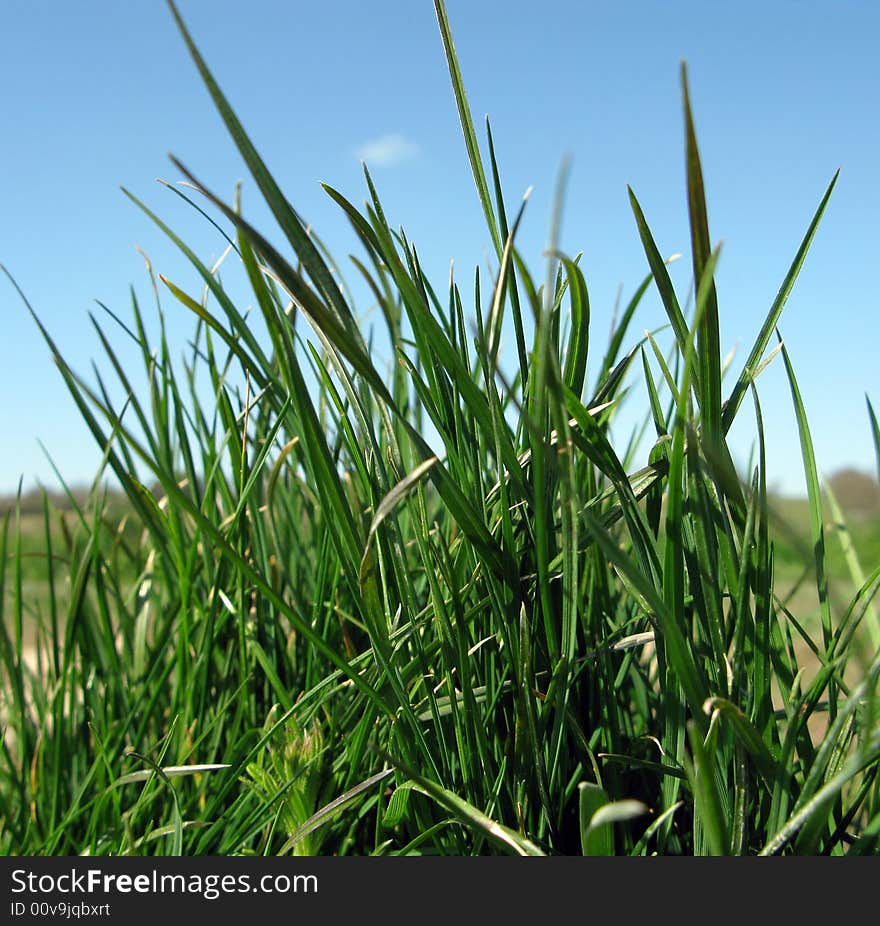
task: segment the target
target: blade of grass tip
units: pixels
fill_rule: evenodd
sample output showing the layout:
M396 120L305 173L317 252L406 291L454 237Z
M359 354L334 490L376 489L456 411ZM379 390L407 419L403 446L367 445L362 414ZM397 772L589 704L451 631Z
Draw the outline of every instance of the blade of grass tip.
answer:
M680 351L684 354L688 338L688 327L673 287L666 265L655 242L640 205L631 187L628 187L628 195L639 233L652 275L665 310L672 326ZM692 375L696 386L699 382L699 372L698 370Z
M394 404L385 384L373 365L359 338L354 338L302 278L267 240L252 226L213 193L200 183L182 163L172 156L172 161L228 219L236 225L250 240L252 245L259 251L274 273L276 279L284 288L291 299L314 320L357 371L366 379L382 401L392 408Z
M556 254L565 268L569 284L572 323L566 353L563 372L563 382L580 398L583 393L589 349L590 307L588 289L583 273L575 262L561 254Z
M493 210L488 186L464 86L460 67L454 45L448 17L443 0L434 0L434 5L447 62L469 159L478 194L497 255L501 256L503 249L503 243L496 218Z
M167 1L182 37L209 93L230 134L278 223L311 278L334 309L350 334L356 329L356 324L340 290L327 266L296 213L284 196L245 132L243 127L219 87L196 46L173 0Z
M672 422L672 412L678 403L679 395L679 389L676 379L677 369L674 374L655 339L654 332L646 331L646 338L652 349L661 371L664 382L670 394L670 407L666 415L662 416L664 421Z
M613 324L608 347L598 376L603 377L607 371L612 369L617 360L620 349L632 318L641 301L654 279L654 275L652 271L644 279L635 292L618 321ZM682 255L675 253L662 262L667 265L679 259Z
M578 785L579 799L579 818L582 856L612 856L614 852L613 830L610 826L600 827L591 827L592 820L598 810L602 807L610 803L610 798L606 791L599 785L593 782L582 782Z
M228 764L194 764L190 765L161 767L161 772L169 779L177 777L183 777L201 774L208 772L226 769L232 766ZM147 781L155 773L155 769L144 769L122 775L114 781L112 786L120 786L126 784Z
M839 175L839 168L831 181L803 239L785 278L769 311L738 380L724 406L722 414L722 431L726 434L732 425L745 394L746 389L770 339L804 262ZM880 471L880 449L878 449L878 471Z
M173 820L171 848L168 854L174 857L180 857L183 853L183 819L180 806L180 798L170 778L160 766L148 757L129 749L127 755L145 763L160 780L170 793L172 800L172 814Z
M812 439L801 395L790 358L781 336L777 330L777 336L782 346L782 354L788 379L797 421L804 469L808 492L812 544L816 574L816 580L824 644L826 648L831 644L832 634L830 601L828 595L824 531L822 509L822 498Z
M656 434L658 439L668 435L665 417L660 401L656 386L644 346L640 351L642 359L644 377L649 399L650 408Z
M697 360L700 371L701 409L704 433L714 445L721 437L721 356L717 297L713 278L707 284L706 304L699 324L697 342ZM702 287L705 270L713 252L710 242L704 184L690 101L686 62L681 63L681 77L686 133L687 182L694 279Z
M501 258L501 262L491 308L487 327L488 355L490 368L494 371L497 366L497 358L503 323L504 306L508 288L512 294L516 290L512 275L511 255L516 234L523 216L527 200L528 193L524 198L516 217L512 228L507 236Z
M359 572L361 588L377 596L375 573L376 566L373 551L373 540L378 529L382 523L401 501L439 461L436 456L432 456L418 465L389 491L377 506L368 534Z
M521 388L525 390L529 378L527 353L519 294L514 272L511 272L509 286L512 312L520 371L520 378ZM502 237L507 240L509 233L501 185L500 175L495 154L493 138L488 116L486 122L486 129L489 155L496 197L496 202ZM530 194L530 188L524 195L524 200Z
M880 425L878 425L878 420L869 397L866 394L866 400L869 417L871 422L874 445L878 471L878 481L880 481Z
M342 209L367 250L372 253L373 258L382 254L382 246L372 227L356 208L342 194L327 183L320 184L324 190Z
M177 186L185 186L193 188L191 184L184 182L176 185L158 177L156 182L181 198L204 218L228 243L231 248L239 255L239 251L237 245L217 221L213 218L204 210L190 197L181 191Z
M206 285L235 327L237 338L231 335L210 315L205 304L201 304L184 293L163 275L159 275L160 281L185 305L221 336L232 352L249 368L254 379L262 390L265 383L265 372L271 368L270 362L263 352L261 344L215 276L177 234L140 200L123 187L121 192L140 209L167 235L198 271ZM140 341L146 365L151 358L138 311Z

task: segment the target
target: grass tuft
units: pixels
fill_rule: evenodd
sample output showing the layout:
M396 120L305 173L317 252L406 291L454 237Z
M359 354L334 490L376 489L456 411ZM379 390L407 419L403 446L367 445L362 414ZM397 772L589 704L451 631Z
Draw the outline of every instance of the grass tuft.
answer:
M491 130L482 156L444 3L434 3L470 165L498 263L497 273L431 284L405 231L391 226L369 173L363 210L326 185L361 242L353 267L384 328L366 336L336 260L282 192L229 104L173 2L168 2L184 45L285 240L275 245L242 214L239 194L227 203L175 159L188 191L164 184L210 222L225 256L210 267L147 205L127 194L192 266L192 281L149 272L158 304L152 319L132 294L131 320L112 310L93 321L106 360L90 380L74 371L32 309L68 390L104 457L88 498L43 499L30 511L17 498L0 523L2 723L0 851L9 854L651 855L875 854L880 826L877 617L880 566L864 557L829 495L851 592L841 595L805 409L786 347L779 348L791 387L809 493L807 560L785 545L767 491L763 419L755 378L837 179L831 181L728 398L723 400L716 262L686 70L681 74L695 306L687 318L647 219L631 189L630 201L648 269L603 346L591 331L591 298L580 260L552 246L539 276L516 247L522 212L505 204ZM621 403L640 376L648 392L641 440L616 447L610 429ZM749 473L735 472L726 438L748 391L754 402L755 459ZM665 315L641 341L628 333L633 315L650 286L658 289ZM183 351L167 341L162 314L168 300L191 313L194 335ZM784 592L786 555L816 584L814 602ZM123 365L113 335L138 344L143 378ZM499 344L511 327L517 348L513 374L499 361ZM394 359L390 375L377 364L379 341ZM233 294L246 285L258 324ZM877 418L868 400L869 420L879 449Z

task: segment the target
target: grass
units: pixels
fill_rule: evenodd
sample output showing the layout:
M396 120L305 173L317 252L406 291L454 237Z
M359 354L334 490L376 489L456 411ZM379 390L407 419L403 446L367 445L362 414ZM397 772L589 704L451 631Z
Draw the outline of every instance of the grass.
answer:
M69 594L27 606L22 584L28 532L9 515L0 534L4 745L0 761L0 851L10 854L704 855L876 854L880 826L877 617L873 607L880 567L848 547L845 564L858 589L843 602L829 592L829 546L808 425L791 359L783 348L808 485L809 569L818 620L792 610L779 595L757 376L837 178L832 179L731 390L725 390L718 336L719 303L700 163L684 68L682 76L695 301L683 309L634 191L631 206L650 270L605 346L591 339L589 293L578 259L551 250L542 285L515 246L519 216L505 202L491 135L485 160L474 131L444 5L436 10L468 153L497 261L494 274L432 287L403 228L391 227L367 172L368 204L360 210L328 186L362 243L352 265L380 309L393 372L376 366L378 335L364 336L340 267L276 185L170 2L188 51L285 240L275 245L176 161L197 195L214 207L229 246L223 264L208 268L160 218L131 196L191 262L198 286L158 276L159 305L150 317L133 296L131 322L105 322L139 344L148 387L136 390L105 325L94 319L106 360L93 383L77 375L34 312L71 395L105 456L96 484L112 474L132 511L121 531L98 490L76 513L77 537L63 552L53 540L53 506L38 514L49 547L42 563L50 590L59 574L69 578ZM647 384L646 443L615 447L609 428L634 376ZM632 313L650 286L657 287L673 337L668 349L627 332ZM754 418L755 467L741 480L731 461L725 435L743 413ZM164 299L193 312L194 338L181 354L164 336ZM227 278L247 281L256 324ZM498 359L505 338L517 346L512 373ZM29 654L23 636L28 620L36 629Z

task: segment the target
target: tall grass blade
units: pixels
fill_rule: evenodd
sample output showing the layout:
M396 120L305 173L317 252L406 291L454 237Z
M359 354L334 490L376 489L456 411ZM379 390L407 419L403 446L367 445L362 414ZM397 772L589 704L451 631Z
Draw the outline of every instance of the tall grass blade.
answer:
M493 210L485 172L464 87L461 71L453 40L447 12L443 0L434 0L434 5L463 133L472 172L479 197L496 252L500 259L503 249L503 244L497 220Z
M717 299L714 280L707 281L706 303L699 324L697 342L697 360L700 371L699 388L702 397L700 402L704 432L712 444L719 442L721 434L721 358ZM712 247L709 234L704 184L691 107L686 64L682 62L681 77L685 122L688 202L694 275L695 282L703 286L704 275L712 254Z
M834 175L817 209L786 276L765 319L747 360L730 396L724 404L722 416L722 429L725 434L730 430L746 391L753 373L757 369L766 348L771 338L806 257L839 175L839 169Z

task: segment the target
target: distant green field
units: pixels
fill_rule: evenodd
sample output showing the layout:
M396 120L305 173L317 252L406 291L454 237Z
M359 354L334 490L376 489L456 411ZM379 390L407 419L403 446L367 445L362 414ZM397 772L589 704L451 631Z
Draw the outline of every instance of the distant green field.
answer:
M823 510L827 559L826 563L830 576L843 581L849 578L845 553L848 535L863 565L880 562L880 511L859 509L843 511L843 522L836 521L826 499ZM777 566L784 570L796 570L806 563L812 567L813 554L810 538L810 517L809 504L807 499L775 496L769 499Z
M818 597L815 557L811 541L809 504L806 499L776 496L770 499L771 525L775 556L776 594L790 611L801 616L813 630L818 622ZM825 554L824 563L827 574L828 592L838 614L842 613L868 574L880 561L880 513L873 504L854 507L842 512L843 519L836 518L825 497L823 512ZM855 638L855 646L860 662L864 664L873 654L869 634L864 631Z
M4 517L6 569L2 571L4 615L8 633L15 634L11 615L22 613L21 631L26 645L32 645L38 626L46 624L53 609L59 617L67 613L73 588L91 544L97 545L100 555L111 563L121 584L134 585L137 573L139 527L136 516L124 496L118 493L103 496L100 519L95 518L95 506L87 491L78 491L70 498L59 494L34 491L21 499L0 496L0 517ZM21 602L21 612L15 605L19 597Z

